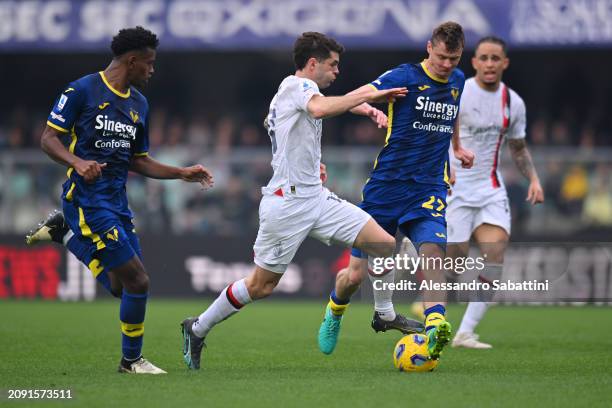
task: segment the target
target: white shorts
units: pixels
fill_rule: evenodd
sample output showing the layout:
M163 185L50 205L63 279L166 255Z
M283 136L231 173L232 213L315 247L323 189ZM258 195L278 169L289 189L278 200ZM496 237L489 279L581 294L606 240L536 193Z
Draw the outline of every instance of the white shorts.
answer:
M303 198L297 198L288 196L282 197L275 195L264 195L260 203L259 212L260 223L257 237L254 246L254 258L255 264L267 270L278 273L284 273L288 265L295 255L302 242L309 236L317 239L326 244L336 243L346 246L352 246L358 234L372 216L353 204L339 198L324 187L318 196Z
M460 199L453 199L449 200L446 212L448 243L455 243L468 242L474 230L482 224L489 224L501 227L510 235L511 227L511 216L507 197L500 200L496 200L479 207L468 205Z

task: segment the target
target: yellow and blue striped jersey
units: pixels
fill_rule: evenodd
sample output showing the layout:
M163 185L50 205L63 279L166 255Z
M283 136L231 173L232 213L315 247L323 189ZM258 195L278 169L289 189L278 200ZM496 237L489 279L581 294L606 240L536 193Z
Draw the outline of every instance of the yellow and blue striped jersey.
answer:
M148 103L145 97L132 86L124 94L112 87L102 72L97 72L83 77L69 84L57 99L47 121L47 125L71 137L69 150L81 159L95 161L106 164L101 177L92 183L86 183L72 168L67 171L69 179L64 185L64 198L70 201L77 200L81 208L105 208L118 214L132 217L128 207L125 186L132 157L146 155L148 151Z
M444 185L447 176L449 146L459 109L459 104L465 81L465 76L461 70L455 69L447 80L436 77L428 72L424 63L416 64L404 64L386 72L370 84L378 89L387 89L397 87L406 87L409 93L406 97L388 105L388 128L384 146L375 163L370 179L379 181L408 180L426 184Z

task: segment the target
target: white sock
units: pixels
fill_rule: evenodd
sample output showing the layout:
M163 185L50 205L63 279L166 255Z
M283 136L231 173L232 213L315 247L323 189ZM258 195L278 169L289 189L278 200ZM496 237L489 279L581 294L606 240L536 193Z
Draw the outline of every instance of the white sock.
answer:
M192 329L195 335L199 337L205 337L212 328L218 323L228 318L239 311L242 307L252 301L246 287L245 279L237 281L225 288L210 306L200 315L198 319L193 325Z
M459 328L457 333L465 332L469 333L473 333L475 329L478 324L482 319L485 313L489 306L488 302L470 302L466 310Z
M395 271L393 270L381 276L367 273L373 286L375 281L381 281L376 285L380 290L373 288L373 295L375 304L374 306L375 310L384 321L393 321L396 317L396 315L392 301L393 291L383 284L387 285L394 282Z

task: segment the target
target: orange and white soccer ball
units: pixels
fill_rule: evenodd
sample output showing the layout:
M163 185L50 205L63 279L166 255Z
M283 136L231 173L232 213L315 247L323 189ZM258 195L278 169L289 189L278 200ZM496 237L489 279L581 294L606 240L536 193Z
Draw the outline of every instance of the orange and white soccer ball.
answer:
M403 372L423 372L432 371L438 366L438 360L430 360L427 346L428 342L428 337L423 334L411 334L405 336L399 340L394 349L393 356L394 364L396 368Z

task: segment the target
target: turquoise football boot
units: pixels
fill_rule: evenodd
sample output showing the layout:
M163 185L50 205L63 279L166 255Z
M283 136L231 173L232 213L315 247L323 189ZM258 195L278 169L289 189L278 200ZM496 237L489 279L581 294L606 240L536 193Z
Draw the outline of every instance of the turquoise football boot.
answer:
M444 321L435 327L427 331L428 341L428 351L431 359L435 360L439 359L443 349L450 341L452 330L451 323Z
M330 355L334 350L337 343L341 325L342 316L333 316L329 304L326 309L324 318L319 330L318 341L319 349L325 354Z

